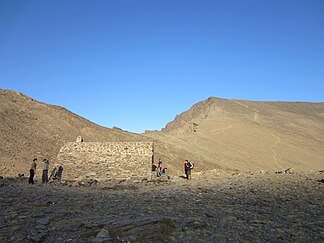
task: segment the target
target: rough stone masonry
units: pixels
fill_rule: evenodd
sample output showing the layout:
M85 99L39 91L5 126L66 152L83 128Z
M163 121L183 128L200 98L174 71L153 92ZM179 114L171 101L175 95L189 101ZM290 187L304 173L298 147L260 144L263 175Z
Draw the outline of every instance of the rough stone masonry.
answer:
M137 180L150 179L151 175L151 166L153 154L153 142L83 142L82 138L78 137L76 142L70 142L65 144L60 150L57 159L59 164L62 164L64 168L63 175L64 180L71 180L78 181L88 179L94 179L99 181L116 180Z

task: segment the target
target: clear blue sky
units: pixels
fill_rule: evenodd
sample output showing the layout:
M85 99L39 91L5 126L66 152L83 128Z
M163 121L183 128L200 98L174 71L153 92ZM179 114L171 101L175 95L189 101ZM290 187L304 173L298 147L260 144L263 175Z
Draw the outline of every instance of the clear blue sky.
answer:
M324 0L318 0L178 0L86 0L0 0L0 88L19 91L43 102L62 106L98 124L108 127L116 126L129 131L160 130L178 114L190 108L194 104L211 96L238 99L282 101L324 101Z

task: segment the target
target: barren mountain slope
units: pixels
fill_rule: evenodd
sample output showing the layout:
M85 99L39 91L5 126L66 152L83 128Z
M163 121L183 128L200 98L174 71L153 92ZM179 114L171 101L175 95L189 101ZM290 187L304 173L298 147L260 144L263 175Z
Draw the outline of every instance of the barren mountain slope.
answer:
M0 89L0 169L1 175L16 175L21 172L27 172L33 157L48 158L54 161L60 148L65 142L74 141L79 134L87 141L131 141L154 140L155 148L155 160L162 158L172 175L182 174L182 160L187 158L196 161L196 171L202 171L215 169L244 170L283 170L291 167L297 170L324 169L324 103L307 103L263 102L228 100L211 98L195 105L189 110L179 115L160 132L147 132L143 135L135 134L117 129L108 129L95 124L61 107L45 104L19 93Z
M46 104L37 101L20 93L0 89L0 169L1 175L16 175L21 172L27 172L33 158L36 157L40 159L47 158L55 161L58 151L64 143L74 141L80 134L85 141L138 141L143 140L143 136L127 132L117 129L108 129L95 124L61 107Z
M210 98L195 105L189 110L179 115L163 129L161 134L153 133L149 135L159 141L163 141L170 147L164 150L166 154L172 154L172 148L176 147L188 152L187 158L196 160L197 170L218 168L243 170L244 171L254 170L277 171L289 168L296 170L303 170L324 169L324 103L278 102L262 102L218 99L219 98Z

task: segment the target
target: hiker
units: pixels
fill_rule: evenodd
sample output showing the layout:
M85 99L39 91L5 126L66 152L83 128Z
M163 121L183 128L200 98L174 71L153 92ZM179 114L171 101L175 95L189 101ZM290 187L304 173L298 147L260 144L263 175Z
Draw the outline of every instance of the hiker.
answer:
M37 163L37 158L34 158L32 163L31 166L29 173L30 172L29 180L29 184L34 184L34 176L36 171Z
M158 164L158 170L162 171L162 161L163 160L159 159Z
M184 170L186 180L188 178L187 173L187 164L188 160L185 160L183 161L184 165Z
M192 162L191 162L187 160L186 161L186 176L187 180L191 180L191 171L193 168L194 167Z
M166 169L167 171L167 168L163 168L162 171L162 175L166 176L169 180L170 178L169 174L168 176Z
M51 172L49 179L50 181L52 179L53 180L57 179L56 176L58 168L58 165L56 164L54 164L54 166Z
M56 176L59 182L60 181L61 181L62 174L63 170L63 166L60 165L57 170Z
M158 162L157 173L157 177L160 177L161 176L162 168L162 161L160 158Z
M42 179L42 183L48 183L48 173L49 165L49 161L48 159L44 159L43 161L44 163L43 170Z
M152 172L155 172L157 170L157 166L155 164L153 160L152 163Z

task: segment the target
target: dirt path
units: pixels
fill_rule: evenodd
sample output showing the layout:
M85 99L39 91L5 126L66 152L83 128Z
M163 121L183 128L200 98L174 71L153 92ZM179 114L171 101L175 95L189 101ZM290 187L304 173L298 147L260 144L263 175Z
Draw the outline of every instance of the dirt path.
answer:
M273 161L274 159L275 164L277 164L279 170L281 170L285 168L278 162L277 155L276 150L275 152L275 148L280 142L281 144L281 138L277 136L266 128L263 124L259 119L259 111L257 109L253 108L254 114L253 121L257 123L258 125L262 126L263 129L273 137L274 137L276 141L270 146L270 149L273 155L272 154Z

